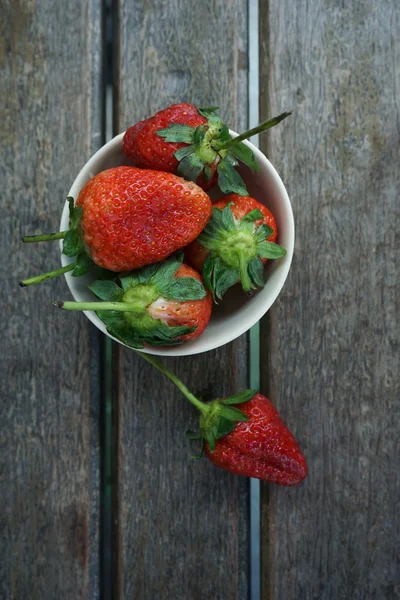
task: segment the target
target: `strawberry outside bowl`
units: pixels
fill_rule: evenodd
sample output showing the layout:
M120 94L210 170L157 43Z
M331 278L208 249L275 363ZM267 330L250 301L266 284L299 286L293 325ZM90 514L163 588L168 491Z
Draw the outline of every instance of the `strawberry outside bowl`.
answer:
M232 341L247 331L262 318L277 298L286 280L292 260L294 245L294 220L290 200L284 185L276 170L264 154L248 141L243 142L251 149L260 168L260 174L252 174L244 164L240 166L239 171L246 184L249 194L270 209L276 220L279 234L278 243L287 250L286 255L278 260L270 260L265 267L265 286L250 296L245 294L239 284L228 290L220 304L214 305L212 317L204 333L196 339L172 347L145 347L141 351L149 354L169 356L181 356L197 354L217 348ZM122 152L123 132L111 140L95 153L82 169L75 180L68 194L76 200L82 187L96 174L106 169L122 165L133 166ZM64 275L75 301L85 302L98 300L87 286L92 280L90 274L73 278L69 272ZM104 324L94 311L84 311L91 322L106 335L119 342L108 333ZM68 230L69 216L68 203L66 202L61 216L60 231ZM61 253L61 262L64 267L74 260ZM210 197L214 200L223 195L216 189L210 191ZM233 137L237 136L236 132L230 131ZM62 240L59 246L62 252Z

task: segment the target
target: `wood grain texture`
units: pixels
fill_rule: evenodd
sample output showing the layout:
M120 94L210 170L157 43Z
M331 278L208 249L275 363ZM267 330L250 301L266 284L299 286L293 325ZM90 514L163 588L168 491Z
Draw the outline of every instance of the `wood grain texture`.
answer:
M302 488L292 490L263 486L263 600L373 600L400 598L400 508L399 443L400 396L399 381L399 252L400 128L400 12L397 0L349 2L326 0L305 0L294 4L288 0L272 0L262 8L261 81L269 81L262 98L263 117L294 106L296 112L284 125L271 132L270 156L282 175L292 200L297 230L295 256L288 283L263 325L265 370L263 384L302 446L309 463L309 476Z
M119 348L119 384L117 420L117 478L118 504L116 598L171 598L175 600L232 599L248 597L248 533L247 528L248 482L213 468L206 460L194 462L189 458L190 448L183 432L198 422L195 411L170 383L128 350ZM222 113L233 127L245 128L247 117L247 26L246 1L238 0L224 3L207 0L202 2L119 0L119 58L117 62L117 131L121 131L129 125L176 101L189 101L198 105L220 105ZM247 340L245 336L228 346L205 355L165 361L194 391L208 388L213 396L223 395L247 386Z
M60 264L58 243L22 246L20 239L23 234L57 230L62 206L70 186L82 165L101 144L101 56L100 5L99 1L56 3L46 0L15 2L2 2L0 46L3 122L0 130L2 198L1 226L2 262L1 338L3 342L0 380L1 384L0 451L1 537L0 598L20 600L98 598L99 441L97 428L99 404L98 337L84 316L66 315L52 308L51 301L69 296L64 280L31 288L19 289L18 281L27 276L50 270Z

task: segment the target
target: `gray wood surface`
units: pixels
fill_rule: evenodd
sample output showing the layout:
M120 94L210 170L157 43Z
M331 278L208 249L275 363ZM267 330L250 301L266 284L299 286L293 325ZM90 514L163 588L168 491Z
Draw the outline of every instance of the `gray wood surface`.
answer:
M15 3L7 0L2 3L0 20L2 93L1 100L3 122L0 130L2 199L1 228L2 251L1 272L1 321L2 359L0 363L1 402L0 407L0 529L1 533L0 598L19 600L97 598L99 594L98 575L99 481L98 448L99 398L98 337L84 316L62 314L53 308L51 301L69 296L64 280L24 289L18 287L19 279L60 266L58 244L21 246L20 238L22 234L57 231L62 206L70 185L83 164L101 143L101 56L100 5L99 1L58 3L48 1Z
M261 48L262 116L289 108L297 109L288 124L271 132L270 157L283 176L293 203L297 232L294 263L284 291L263 323L263 384L302 446L309 463L309 476L303 487L291 490L263 485L263 600L392 600L400 598L400 500L399 451L400 394L399 385L399 256L400 124L399 120L400 86L400 6L396 0L351 2L307 1L272 0L262 5Z
M184 434L186 428L197 424L197 415L171 384L127 349L118 348L119 354L116 437L116 460L118 505L116 535L116 598L171 598L175 600L234 599L248 598L248 533L247 528L248 482L213 468L206 460L194 462L189 458L190 449ZM233 127L245 128L247 116L247 3L243 0L226 3L208 0L204 2L155 1L150 3L121 0L119 12L119 59L115 76L118 87L116 131L121 131L131 124L174 102L184 100L199 105L220 104L222 113ZM217 351L189 358L164 361L195 391L208 387L212 395L224 395L247 385L247 339L243 337L234 343Z

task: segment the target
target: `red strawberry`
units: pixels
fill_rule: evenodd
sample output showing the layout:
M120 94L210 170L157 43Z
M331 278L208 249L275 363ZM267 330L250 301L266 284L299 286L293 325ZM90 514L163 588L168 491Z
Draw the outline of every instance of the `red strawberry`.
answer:
M123 151L133 164L142 168L156 169L177 173L186 179L196 182L205 189L209 189L217 180L221 190L225 193L234 192L247 196L246 185L235 169L240 160L250 167L252 171L257 172L259 168L252 151L242 140L274 126L291 113L284 113L275 118L269 120L233 139L229 133L229 129L222 121L220 116L216 114L217 107L201 109L187 103L172 105L151 117L132 126L126 132L123 139Z
M95 281L88 287L104 302L89 302L85 303L73 302L58 303L59 307L68 310L94 310L105 324L110 334L132 348L143 348L144 344L156 346L171 346L195 338L202 334L210 319L212 307L211 294L205 290L200 275L189 266L182 264L183 252L178 256L173 256L162 263L153 264L119 277L120 285L110 280Z
M229 288L240 281L245 292L264 286L263 266L269 258L278 258L286 255L286 250L275 243L278 236L277 226L273 215L265 206L249 196L241 196L237 194L232 194L214 203L212 218L198 238L185 249L187 261L198 270L203 272L203 277L207 288L211 290L215 299L221 299Z
M196 237L204 227L211 215L211 202L208 196L197 186L169 173L139 169L132 167L118 167L101 172L90 180L81 191L76 204L83 207L81 224L84 239L93 260L99 266L115 272L128 271L162 260L178 249L186 245Z
M76 257L76 261L62 268L23 281L19 284L23 286L39 283L69 271L76 277L88 272L91 258L98 266L116 272L124 272L163 260L175 251L185 246L196 238L208 221L212 210L211 200L205 192L195 184L184 180L170 173L121 166L101 172L88 181L80 193L75 207L73 197L68 198L70 209L70 229L64 232L23 237L25 243L63 239L63 253L70 257Z
M207 124L207 119L199 113L196 107L187 103L173 104L165 109L158 112L154 116L139 122L127 130L123 139L123 150L137 168L154 169L174 173L178 172L179 161L175 158L174 152L189 145L181 142L167 142L157 132L176 124L188 126L194 130L199 126Z
M205 451L207 456L214 465L236 474L265 480L282 485L290 486L299 484L307 475L307 467L306 462L295 439L281 419L277 411L266 397L257 392L252 399L240 405L240 410L250 420L237 423L231 432L221 438L215 440L215 449L211 450L209 442L205 442Z

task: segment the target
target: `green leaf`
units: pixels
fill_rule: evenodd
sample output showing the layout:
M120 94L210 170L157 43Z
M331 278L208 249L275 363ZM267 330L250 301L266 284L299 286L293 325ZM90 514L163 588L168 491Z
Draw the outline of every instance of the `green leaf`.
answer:
M235 427L235 423L230 420L220 417L218 421L217 429L216 434L216 439L220 439L232 431Z
M91 291L99 298L104 301L117 301L122 299L123 291L114 281L106 280L99 280L95 281L88 286Z
M215 294L218 299L222 299L227 290L234 285L239 281L239 270L234 268L226 267L221 261L221 271L216 275L215 288Z
M191 327L181 326L170 327L163 322L159 321L159 325L156 329L150 330L148 334L142 335L141 339L151 345L158 346L167 346L181 344L181 337L192 333L196 330L196 326Z
M230 421L243 422L248 421L250 418L238 409L231 406L221 405L220 408L220 414L226 419Z
M263 258L276 259L285 256L287 252L286 249L272 242L265 241L257 244L257 252L259 256Z
M228 126L224 124L221 130L218 142L224 143L233 138L232 137L231 135L230 135Z
M72 196L68 196L67 199L69 207L69 214L70 220L74 209L75 202L74 204L74 199Z
M214 107L204 108L197 108L198 112L208 120L208 125L210 126L217 127L222 129L223 125L222 119L221 119L220 115L216 114L215 115L215 111L219 109L218 108L219 107Z
M200 125L195 129L194 140L195 144L200 144L204 137L207 130L207 127L204 125Z
M222 223L224 228L228 231L233 232L237 229L235 221L233 215L231 207L232 203L228 203L224 208L222 211Z
M202 171L205 165L205 164L201 159L195 152L184 157L180 162L178 168L178 175L189 181L196 182Z
M218 171L218 184L222 192L226 194L233 193L237 193L244 196L248 195L247 189L243 180L239 174L229 162L225 158L219 162L217 169Z
M89 272L90 266L92 261L86 252L82 251L78 256L76 261L76 265L71 274L74 277L78 277L84 275Z
M256 208L251 211L245 215L242 219L242 221L254 222L255 221L264 218L264 214L258 209Z
M206 257L205 261L203 265L202 273L204 282L208 290L212 291L212 292L214 296L214 292L213 287L211 282L211 278L214 266L214 262L212 254L212 252L210 252Z
M180 277L169 283L158 285L158 288L162 295L167 299L171 299L180 301L193 300L200 300L206 296L206 291L200 281L192 277Z
M210 433L206 439L209 445L209 448L211 452L214 452L215 450L216 445L215 444L215 435L212 433Z
M232 154L227 154L225 157L224 161L234 167L239 165L239 163L236 159Z
M197 145L193 144L192 145L186 146L174 152L174 157L179 161L180 161L185 157L195 152L196 148L197 150Z
M203 278L206 288L212 292L214 301L215 303L217 298L221 299L228 289L239 281L239 273L238 269L227 267L219 257L214 256L212 250L207 256L204 263L202 272Z
M125 324L122 312L114 311L96 311L97 316L101 319L106 326L108 330L112 329L116 331L121 329L121 334L125 328Z
M189 125L179 124L175 124L171 123L167 128L161 129L155 132L158 136L163 138L167 142L177 142L193 144L194 140L195 129Z
M117 273L108 270L98 266L97 264L93 263L93 271L95 278L100 280L113 279L117 276Z
M248 263L248 273L251 280L254 285L258 287L264 287L264 269L263 264L260 258L256 257Z
M234 155L238 159L249 167L253 173L260 172L260 168L258 164L255 159L254 154L250 147L243 143L244 142L240 142L230 147L228 152Z
M261 224L256 230L256 237L257 241L262 241L266 240L271 236L274 231L271 227L265 224Z
M82 218L83 211L83 207L76 207L74 203L74 198L70 196L67 199L69 206L69 221L70 227L71 229L75 229L79 224Z
M212 107L201 108L197 108L198 112L203 116L207 118L208 116L218 110L219 110L219 107L217 106L210 106Z
M70 257L76 256L82 251L83 247L83 241L81 236L76 230L70 229L66 234L63 241L63 254Z
M84 207L80 206L79 207L75 207L72 212L72 214L70 218L70 225L71 229L76 229L80 223L82 219L83 212L83 208Z
M143 349L144 345L141 340L126 328L122 325L119 325L111 327L107 327L107 331L114 337L122 342L128 346L135 349ZM97 314L100 316L100 312ZM104 315L105 310L102 314Z
M216 208L218 207L213 207L212 212L212 216L211 220L208 224L212 223L214 225L218 228L222 227L222 209Z
M239 392L229 397L218 400L219 403L226 405L234 405L244 403L252 399L256 395L257 391L253 389L247 389Z
M209 183L211 179L213 174L212 170L209 165L206 165L204 169L204 179L206 184L208 184Z
M127 290L132 287L145 283L148 283L151 278L155 275L160 267L160 263L153 263L142 268L120 276L120 279L123 290Z
M152 283L158 287L163 284L168 284L172 282L173 278L177 271L183 260L183 252L180 252L170 257L162 263L157 263L157 268L151 277Z

